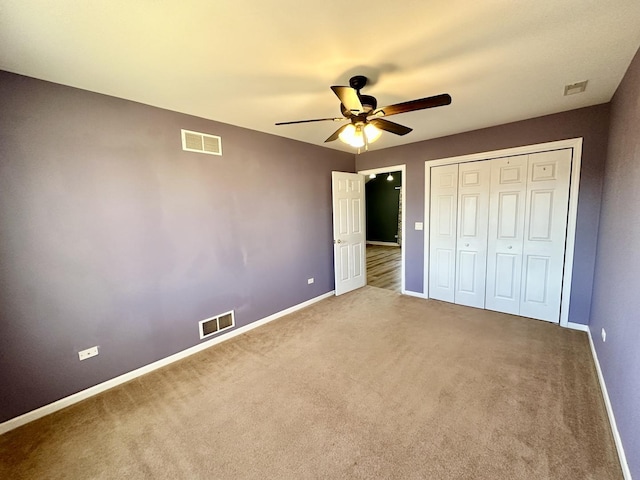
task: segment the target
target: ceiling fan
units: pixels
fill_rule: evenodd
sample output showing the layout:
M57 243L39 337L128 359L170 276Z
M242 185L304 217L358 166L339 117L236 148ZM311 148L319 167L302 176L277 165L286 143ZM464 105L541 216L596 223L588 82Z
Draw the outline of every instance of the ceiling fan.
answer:
M447 105L451 104L451 97L448 93L409 101L383 107L377 109L377 101L373 96L361 94L360 90L367 84L367 77L360 75L350 77L349 86L332 86L331 88L341 102L340 107L343 117L304 120L275 123L281 125L327 121L338 121L351 120L348 124L342 126L324 141L329 142L339 139L356 148L367 147L371 143L378 139L384 130L397 135L406 135L413 129L382 118L402 113Z

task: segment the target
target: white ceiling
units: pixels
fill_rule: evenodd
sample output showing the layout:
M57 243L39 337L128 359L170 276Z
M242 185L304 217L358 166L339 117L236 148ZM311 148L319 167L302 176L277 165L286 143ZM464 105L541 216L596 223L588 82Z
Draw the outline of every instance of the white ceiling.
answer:
M306 2L302 0L111 0L107 2L82 2L71 0L2 0L0 4L0 69L312 143L348 151L354 150L338 141L328 144L322 143L341 124L330 122L275 127L274 122L340 116L338 99L328 87L347 84L352 74L368 75L371 83L361 92L375 96L380 106L448 92L454 99L450 106L397 115L389 119L415 129L403 138L385 132L373 149L409 143L610 101L640 43L640 0L405 0L399 3L387 0ZM563 97L564 84L589 80L586 93Z

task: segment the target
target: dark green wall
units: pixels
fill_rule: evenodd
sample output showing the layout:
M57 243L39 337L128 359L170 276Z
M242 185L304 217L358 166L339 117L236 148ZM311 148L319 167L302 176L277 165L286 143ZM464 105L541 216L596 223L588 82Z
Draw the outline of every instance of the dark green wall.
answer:
M400 189L395 187L400 187L402 182L401 176L401 172L392 172L393 180L389 182L387 179L388 173L380 174L374 179L369 180L366 184L366 203L367 241L397 242L399 204Z

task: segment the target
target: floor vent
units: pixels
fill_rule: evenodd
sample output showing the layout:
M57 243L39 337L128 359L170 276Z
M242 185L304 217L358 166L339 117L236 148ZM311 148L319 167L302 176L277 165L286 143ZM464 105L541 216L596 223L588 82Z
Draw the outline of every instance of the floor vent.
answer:
M235 326L234 310L214 317L213 317L200 321L199 324L200 339L203 339L220 332L231 328Z
M202 153L214 155L222 155L221 137L197 132L181 129L182 141L182 148L186 151Z

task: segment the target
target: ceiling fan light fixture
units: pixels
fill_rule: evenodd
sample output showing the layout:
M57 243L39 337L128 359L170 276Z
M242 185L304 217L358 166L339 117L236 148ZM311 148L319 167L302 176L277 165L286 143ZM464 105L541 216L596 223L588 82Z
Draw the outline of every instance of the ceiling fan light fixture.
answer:
M376 127L376 126L370 123L369 123L365 125L364 130L367 140L368 143L372 143L379 139L382 133L382 131Z
M390 172L387 177L387 181L393 181L394 178Z
M355 148L361 148L376 141L381 135L383 132L372 124L360 125L349 124L339 135L340 140L349 145Z
M349 123L339 135L340 140L349 145L355 148L360 148L365 145L365 141L362 127L358 125L358 126Z

